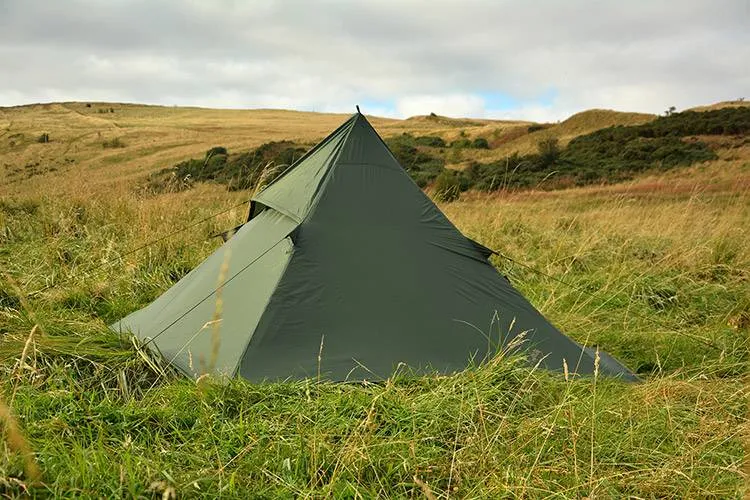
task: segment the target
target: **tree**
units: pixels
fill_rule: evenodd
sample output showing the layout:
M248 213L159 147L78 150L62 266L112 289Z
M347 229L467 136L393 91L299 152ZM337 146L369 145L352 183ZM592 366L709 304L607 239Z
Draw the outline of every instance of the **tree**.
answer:
M669 116L673 114L676 110L676 107L674 106L670 106L665 112L665 116Z

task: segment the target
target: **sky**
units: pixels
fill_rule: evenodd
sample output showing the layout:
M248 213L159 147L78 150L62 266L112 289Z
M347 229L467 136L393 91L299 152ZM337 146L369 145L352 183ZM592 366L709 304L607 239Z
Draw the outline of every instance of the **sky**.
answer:
M279 108L326 112L353 112L357 103L365 114L400 117L432 113L456 117L499 118L556 121L584 109L599 108L655 113L750 96L750 0L382 0L280 1L252 0L0 0L0 106L59 101L99 101L230 108Z

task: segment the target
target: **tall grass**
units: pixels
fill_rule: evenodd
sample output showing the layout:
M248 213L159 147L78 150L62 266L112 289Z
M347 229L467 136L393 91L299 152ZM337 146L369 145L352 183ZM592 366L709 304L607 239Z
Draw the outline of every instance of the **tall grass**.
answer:
M200 186L190 191L140 199L127 188L108 195L83 191L63 199L32 196L4 199L0 210L0 360L0 397L13 408L13 436L24 438L31 453L6 438L0 446L0 491L6 495L113 496L179 495L193 497L424 497L429 498L580 497L740 497L745 478L743 445L748 436L747 403L748 325L741 320L750 310L749 192L741 190L702 191L595 188L548 193L464 197L441 208L468 236L576 287L572 288L495 256L495 264L562 330L613 354L642 375L642 384L626 384L599 377L571 380L527 367L520 359L501 356L484 366L453 375L413 378L401 372L383 384L335 384L315 380L263 385L234 381L223 385L204 377L199 385L181 377L130 340L111 333L105 325L149 303L221 244L208 236L241 223L244 213L229 213L124 258L128 250L239 202L247 193L228 193L220 187ZM38 464L41 477L29 469L30 457ZM715 348L694 341L695 337L708 339Z

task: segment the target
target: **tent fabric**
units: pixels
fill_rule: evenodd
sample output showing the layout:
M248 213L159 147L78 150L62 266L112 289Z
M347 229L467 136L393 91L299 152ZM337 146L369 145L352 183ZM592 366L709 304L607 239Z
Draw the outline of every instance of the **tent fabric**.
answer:
M115 331L129 331L160 352L170 363L189 376L197 376L210 367L216 374L235 375L242 354L263 311L291 256L293 244L288 236L299 224L274 210L266 210L245 225L225 244L148 306L127 316L112 326ZM217 309L217 291L221 283L221 319L218 324L212 323ZM215 326L219 333L218 342L213 336ZM211 367L211 361L215 356L215 361Z
M223 288L223 312L219 339L220 347L216 371L257 381L320 377L332 380L384 380L403 364L416 372L453 372L484 360L514 342L531 363L559 372L566 363L571 373L593 374L595 351L577 344L550 324L487 260L493 251L465 237L409 177L362 114L357 113L256 197L252 219L223 247L148 307L123 319L115 327L148 339L186 373L197 374L196 368L185 369L187 361L209 357L211 334L196 334L212 317L218 271L227 249L231 250L229 281ZM635 380L634 375L613 357L601 355L600 373Z

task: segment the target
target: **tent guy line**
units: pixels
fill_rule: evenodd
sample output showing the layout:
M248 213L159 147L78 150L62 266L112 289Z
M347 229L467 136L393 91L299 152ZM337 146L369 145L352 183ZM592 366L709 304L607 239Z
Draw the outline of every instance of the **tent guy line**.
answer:
M163 329L155 335L142 344L144 347L149 345L172 326L191 312L229 283L241 273L264 256L275 247L270 247L230 277L222 282L219 286L204 297Z
M76 277L89 277L95 271L102 269L119 262L124 258L154 245L162 241L170 238L187 230L197 226L223 214L227 213L248 203L249 199L241 202L217 213L212 214L194 223L177 229L153 240L147 242L118 256L117 259L109 260L100 263L83 270L83 272L75 275L71 275L67 277L51 283L38 290L27 293L27 297L32 297L41 293L69 282ZM208 238L201 238L202 240Z

